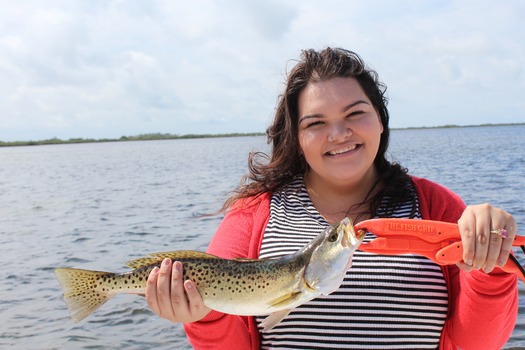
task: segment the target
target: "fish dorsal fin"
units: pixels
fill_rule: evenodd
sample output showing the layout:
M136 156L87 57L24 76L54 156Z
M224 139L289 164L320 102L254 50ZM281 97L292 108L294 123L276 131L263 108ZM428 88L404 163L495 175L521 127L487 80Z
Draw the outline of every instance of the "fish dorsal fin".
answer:
M219 258L213 255L202 252L196 251L187 250L185 251L161 252L157 253L153 253L148 256L132 260L126 263L126 266L135 269L159 263L164 259L167 258L174 260L187 259L191 258L208 259L215 259Z
M237 258L233 259L234 261L239 262L252 262L256 260L257 259L243 258ZM258 261L260 261L259 259Z

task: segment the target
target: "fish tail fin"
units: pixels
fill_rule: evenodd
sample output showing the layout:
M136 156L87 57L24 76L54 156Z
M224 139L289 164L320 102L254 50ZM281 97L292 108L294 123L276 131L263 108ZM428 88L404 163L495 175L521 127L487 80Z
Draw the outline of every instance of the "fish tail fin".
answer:
M88 316L115 295L115 292L110 292L110 289L105 287L105 282L108 277L114 276L114 274L109 272L94 271L70 268L56 268L55 274L61 285L64 293L64 299L74 322L78 322Z

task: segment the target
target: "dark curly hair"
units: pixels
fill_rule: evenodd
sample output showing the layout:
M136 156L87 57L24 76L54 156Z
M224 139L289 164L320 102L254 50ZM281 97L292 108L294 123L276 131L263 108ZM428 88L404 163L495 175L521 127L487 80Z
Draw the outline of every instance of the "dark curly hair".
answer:
M379 81L377 73L366 66L362 59L355 53L346 49L328 47L320 51L316 51L311 49L302 51L300 59L288 74L284 93L280 95L273 122L267 130L268 142L272 144L271 157L261 152L254 152L249 155L249 174L244 177L240 185L224 203L223 210L227 209L235 202L240 199L259 195L263 193L277 191L289 183L298 175L304 175L309 166L301 155L298 137L298 99L301 92L310 83L324 81L338 77L350 77L356 79L378 113L384 130L381 135L379 149L374 161L379 177L377 184L381 183L383 188L372 197L366 199L366 213L374 215L383 198L389 198L391 211L395 209L395 205L409 199L411 194L407 192L408 184L410 180L406 169L397 164L390 163L386 158L390 135L387 105L386 86Z

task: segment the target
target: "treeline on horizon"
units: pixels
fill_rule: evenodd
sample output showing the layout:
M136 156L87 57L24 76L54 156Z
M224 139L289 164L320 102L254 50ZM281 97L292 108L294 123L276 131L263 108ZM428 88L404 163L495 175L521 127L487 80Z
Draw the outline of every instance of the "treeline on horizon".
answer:
M229 137L252 136L259 136L266 135L263 133L240 133L218 134L189 134L181 135L165 133L149 133L147 134L142 134L134 136L123 136L117 139L107 138L102 139L78 138L71 138L67 140L63 140L59 138L54 138L36 141L18 141L6 142L0 141L0 147L13 146L51 145L58 144L92 143L105 142L137 141L167 140L184 139L207 138Z
M199 138L239 137L244 136L263 136L267 134L260 132L254 132L252 133L240 133L218 134L187 134L183 135L164 133L150 133L133 136L123 136L117 139L106 138L104 139L78 138L71 138L67 140L63 140L55 137L50 139L35 141L12 141L8 142L0 141L0 147L19 146L49 145L62 144L92 143L105 142L145 141L160 140L192 139ZM479 127L494 126L512 126L525 125L525 123L503 123L501 124L487 124L460 126L461 125L448 125L429 127L418 127L392 128L392 130L403 130L426 129L449 128Z

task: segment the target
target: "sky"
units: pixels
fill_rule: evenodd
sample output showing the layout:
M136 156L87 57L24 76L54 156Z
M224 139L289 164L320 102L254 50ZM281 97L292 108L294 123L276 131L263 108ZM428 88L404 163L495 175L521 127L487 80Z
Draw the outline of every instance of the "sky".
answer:
M328 46L346 48L358 53L388 87L391 128L525 122L525 0L463 0L459 1L377 0L286 0L199 0L189 1L167 0L46 0L0 1L0 141L42 140L52 138L116 138L150 133L191 134L208 134L264 132L271 122L278 97L284 86L286 75L303 49L321 49Z

